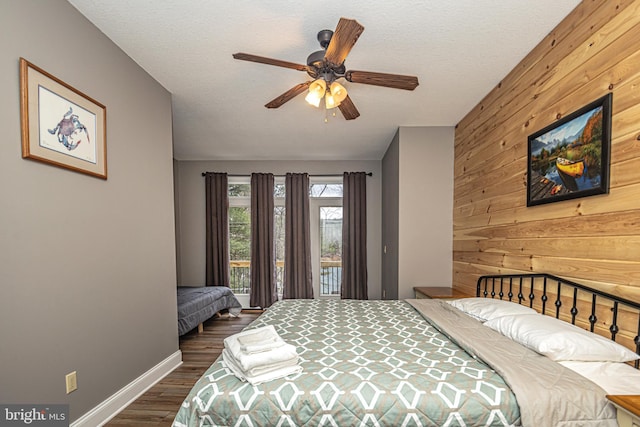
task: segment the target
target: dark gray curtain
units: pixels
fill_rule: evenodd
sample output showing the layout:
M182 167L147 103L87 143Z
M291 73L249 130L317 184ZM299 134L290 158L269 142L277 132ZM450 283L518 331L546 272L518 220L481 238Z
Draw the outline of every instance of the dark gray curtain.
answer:
M275 273L274 218L274 174L252 173L251 178L251 275L250 306L255 307L267 308L277 301Z
M297 174L287 173L285 179L286 194L285 199L285 256L283 299L313 299L313 291L311 265L310 244L309 190L309 176L305 173Z
M346 299L359 299L364 300L368 299L367 278L367 248L366 199L366 172L345 172L343 178L343 192L342 265L341 298Z
M206 286L229 286L230 281L229 276L229 245L228 222L228 178L226 173L214 173L208 172L205 174L206 208L206 277L205 282Z

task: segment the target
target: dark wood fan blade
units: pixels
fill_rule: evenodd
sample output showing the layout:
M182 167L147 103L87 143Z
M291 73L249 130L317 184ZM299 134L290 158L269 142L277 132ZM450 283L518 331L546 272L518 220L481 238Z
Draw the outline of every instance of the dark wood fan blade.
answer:
M300 71L307 71L308 67L305 65L274 59L250 54L242 53L236 53L232 55L236 59L260 63L299 70Z
M325 53L325 60L334 66L339 66L342 64L352 48L365 28L356 21L344 18L340 18L338 24Z
M407 90L414 90L419 85L417 77L413 76L390 74L374 72L360 71L350 71L352 70L346 72L345 76L346 80L354 83L360 83Z
M338 107L346 120L351 120L355 119L360 116L359 112L348 95L343 101L342 101Z
M309 82L302 83L295 86L276 98L271 101L264 106L270 108L277 108L295 97L307 89L311 83L311 81L307 81Z

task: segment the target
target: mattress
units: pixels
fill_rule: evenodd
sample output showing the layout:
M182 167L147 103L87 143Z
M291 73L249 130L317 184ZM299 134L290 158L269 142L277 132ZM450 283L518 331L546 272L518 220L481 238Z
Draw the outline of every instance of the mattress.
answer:
M174 427L209 425L274 425L335 425L339 426L372 425L392 426L409 425L466 425L463 420L474 420L474 425L499 426L520 424L520 414L516 398L504 381L492 368L468 354L429 323L412 306L402 301L302 300L284 300L276 303L248 327L253 328L272 324L283 339L296 346L303 370L300 374L253 386L238 379L219 357L196 384L183 403L174 421Z
M239 313L242 307L233 293L228 287L222 286L209 286L205 287L177 287L178 314L178 323L179 335L183 335L211 317L221 310L228 309L233 314Z

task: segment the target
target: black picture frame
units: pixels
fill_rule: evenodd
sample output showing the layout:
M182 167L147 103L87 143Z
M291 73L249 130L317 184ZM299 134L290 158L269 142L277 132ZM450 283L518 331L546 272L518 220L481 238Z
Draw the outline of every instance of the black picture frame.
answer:
M600 98L546 127L528 136L527 177L527 206L532 206L595 195L609 193L609 184L611 129L612 92Z

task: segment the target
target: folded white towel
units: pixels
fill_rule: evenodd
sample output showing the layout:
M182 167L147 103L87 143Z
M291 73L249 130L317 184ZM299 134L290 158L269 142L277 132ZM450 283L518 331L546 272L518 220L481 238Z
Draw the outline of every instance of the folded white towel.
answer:
M239 368L245 376L249 376L253 377L261 375L283 368L291 366L297 365L299 361L299 357L297 356L293 358L279 362L274 363L270 364L261 365L247 370L242 369L239 363L233 356L228 349L223 349L223 354L225 354L227 358Z
M245 331L225 338L224 343L225 348L229 350L230 355L232 356L243 371L248 372L252 369L258 367L268 366L287 361L297 357L296 347L290 344L285 343L275 348L265 351L250 354L243 351L238 341L238 337L246 334L251 331Z
M237 377L242 381L246 381L255 386L259 384L302 372L302 367L298 364L291 366L287 366L280 368L255 376L247 375L237 364L235 360L225 348L222 353L223 360L226 365L234 374Z
M279 347L285 344L281 337L277 333L272 324L267 326L245 331L237 335L237 337L241 350L249 354L254 353L271 350L271 349Z
M285 342L281 339L270 342L266 342L257 344L243 345L241 343L240 347L242 351L248 354L253 354L268 351L285 345Z
M279 335L275 331L272 325L268 325L272 328L266 327L249 330L247 334L240 335L239 334L237 338L240 344L244 346L248 345L264 343L273 342L279 339Z

